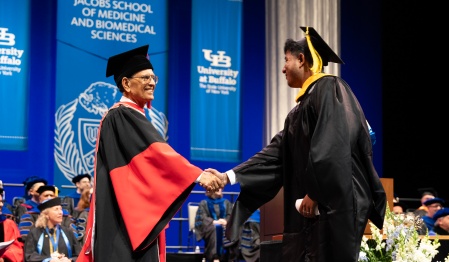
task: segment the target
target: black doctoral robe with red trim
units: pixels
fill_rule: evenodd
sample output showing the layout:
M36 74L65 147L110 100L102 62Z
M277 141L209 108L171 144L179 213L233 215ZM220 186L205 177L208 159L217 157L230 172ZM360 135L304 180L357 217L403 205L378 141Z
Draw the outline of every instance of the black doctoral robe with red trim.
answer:
M166 143L162 137L145 116L142 108L138 108L134 103L122 102L112 108L103 119L100 125L96 151L95 178L94 182L95 188L92 198L86 233L86 242L77 261L115 262L134 261L165 261L165 229L172 218L181 207L195 185L194 182L203 170L191 164Z
M357 262L362 237L369 218L378 228L382 228L386 207L386 195L372 161L372 146L366 120L362 108L347 83L339 77L331 76L322 76L317 80L311 81L311 85L303 87L307 90L298 103L288 114L282 131L276 135L268 146L245 162L233 168L241 188L241 192L234 206L230 221L227 226L226 237L232 241L237 241L240 227L255 210L276 196L282 185L284 189L284 208L283 261L307 261ZM318 203L320 214L319 218L311 219L303 217L295 208L295 200L303 198L307 195Z

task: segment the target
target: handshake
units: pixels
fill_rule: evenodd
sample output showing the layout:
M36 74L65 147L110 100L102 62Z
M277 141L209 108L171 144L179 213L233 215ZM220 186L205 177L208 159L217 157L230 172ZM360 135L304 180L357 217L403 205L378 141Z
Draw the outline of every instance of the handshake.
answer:
M214 192L219 190L220 189L224 188L225 185L229 182L226 173L221 173L218 171L214 169L210 168L204 170L201 174L201 175L200 179L198 183L204 188L207 190L205 191L210 191Z

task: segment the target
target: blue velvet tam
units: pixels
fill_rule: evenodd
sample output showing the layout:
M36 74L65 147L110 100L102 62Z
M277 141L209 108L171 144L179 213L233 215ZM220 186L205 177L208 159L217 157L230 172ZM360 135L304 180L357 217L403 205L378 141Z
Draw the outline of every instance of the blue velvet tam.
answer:
M431 199L430 199L424 202L423 204L426 206L428 206L435 203L440 203L442 205L446 202L441 198L436 197Z
M447 216L448 214L449 216L449 208L445 208L447 207L443 208L439 210L434 214L433 219L434 220L436 221L438 218Z
M27 192L31 189L33 185L39 182L41 182L47 185L47 180L37 176L32 176L23 181L23 183L26 189L26 193Z

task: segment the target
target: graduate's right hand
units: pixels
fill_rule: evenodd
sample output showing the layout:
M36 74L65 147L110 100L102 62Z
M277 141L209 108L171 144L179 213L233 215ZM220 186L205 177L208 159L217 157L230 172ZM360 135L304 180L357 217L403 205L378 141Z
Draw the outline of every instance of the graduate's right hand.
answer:
M220 178L222 185L221 189L222 188L227 184L229 183L229 181L228 177L226 173L222 173L215 169L211 168L208 168L204 170L213 174L219 178Z
M212 191L214 192L219 190L219 189L224 187L224 186L221 179L210 172L204 170L199 181L199 184L208 191Z

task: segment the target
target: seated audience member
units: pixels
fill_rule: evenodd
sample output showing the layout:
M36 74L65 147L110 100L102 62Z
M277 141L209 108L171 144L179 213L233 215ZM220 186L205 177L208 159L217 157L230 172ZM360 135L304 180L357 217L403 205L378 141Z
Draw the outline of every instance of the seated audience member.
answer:
M443 199L435 197L424 202L424 204L427 208L427 214L423 216L422 217L422 218L429 232L432 231L435 223L434 218L433 218L437 211L443 208L443 206L445 202Z
M12 213L9 217L2 213L4 200L3 199L3 189L0 189L0 242L6 242L13 241L8 246L0 250L0 262L23 262L24 260L23 248L23 244L20 240L20 235L19 230L15 222L12 218Z
M25 242L28 234L30 230L33 226L37 220L40 214L40 210L36 207L23 214L20 218L19 228L22 240ZM36 192L39 196L38 200L40 204L41 203L49 199L57 198L57 187L50 185L45 185L39 187ZM66 210L63 209L63 225L67 227L71 226L71 217Z
M449 235L449 208L445 207L437 211L433 217L433 219L435 222L433 229L433 232L438 235Z
M242 257L247 262L254 262L259 261L260 257L260 209L256 210L244 224L242 229L241 244L240 242Z
M19 223L20 219L19 213L21 213L26 212L26 208L23 206L22 206L26 201L25 197L19 196L17 196L13 198L12 207L12 214L14 219L17 225Z
M203 239L205 243L204 254L207 261L211 262L224 255L223 250L223 243L224 231L231 214L232 204L228 199L223 198L223 194L222 189L215 192L206 192L207 198L200 202L195 221L195 225L197 241Z
M3 187L3 183L1 179L0 182L0 190L2 197L3 201L3 205L2 210L3 214L7 214L8 215L13 214L13 209L12 205L7 202L6 199L5 195L5 191ZM10 218L9 216L8 218Z
M26 179L23 183L25 187L25 190L26 202L20 205L17 209L15 216L20 219L21 216L26 212L32 210L36 210L38 205L39 205L39 193L37 193L37 189L41 186L43 185L47 185L47 180L44 179L37 176L31 176Z
M91 187L91 176L88 174L81 174L72 178L72 182L76 187L76 191L71 194L68 195L68 197L71 197L74 201L74 207L76 207L81 197L81 192L85 189L90 189Z
M403 214L405 213L407 209L406 205L397 198L396 197L393 201L393 207L392 212L396 214Z
M397 198L394 198L393 201L393 207L392 212L397 215L403 215L409 213L407 210L407 206ZM428 229L423 220L422 222L418 223L415 224L415 226L416 230L419 235L425 235L428 233ZM418 213L413 212L414 216L422 219L422 216L418 215L415 215Z
M430 199L437 197L437 192L432 188L419 188L417 191L421 193L420 197L421 196L420 200L421 206L414 211L415 216L419 216L422 217L426 215L428 210L426 205L423 203Z
M81 244L81 245L84 244L85 228L86 230L87 221L90 208L90 201L93 188L87 188L82 191L80 200L79 200L78 204L73 213L72 220L77 232L77 238Z
M63 220L63 212L61 204L61 199L58 197L46 200L38 206L40 213L34 227L30 231L25 243L25 260L28 262L39 262L43 261L58 262L75 262L79 254L81 247L74 234L72 229L61 224Z
M17 220L14 215L14 209L12 205L7 202L6 203L5 196L5 190L4 190L2 181L0 179L0 193L2 197L2 201L1 214L5 215L8 219L12 219L13 221L17 223ZM1 262L1 259L0 261Z
M395 214L404 214L404 208L399 204L401 203L394 203L392 211Z
M74 216L75 209L80 199L82 190L85 188L91 188L91 176L88 174L81 174L74 176L72 179L72 183L76 186L76 190L73 192L65 196L60 196L62 203L63 209L67 210L71 216Z
M241 257L245 262L258 262L260 259L260 211L258 208L247 220L244 224L243 224L239 243L234 244L237 246L237 253L235 248L229 247L230 253L231 253L229 257L230 261L239 261ZM236 255L231 254L235 253Z
M5 200L1 200L4 202L2 202L3 206L0 209L2 215L9 219L14 221L15 223L15 218L13 214L9 208L5 207L5 202L6 204Z

